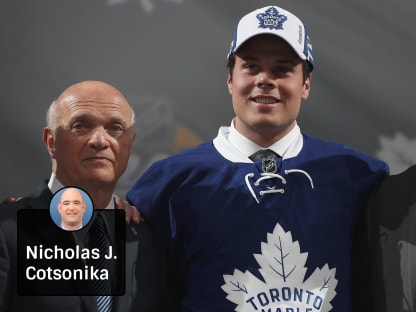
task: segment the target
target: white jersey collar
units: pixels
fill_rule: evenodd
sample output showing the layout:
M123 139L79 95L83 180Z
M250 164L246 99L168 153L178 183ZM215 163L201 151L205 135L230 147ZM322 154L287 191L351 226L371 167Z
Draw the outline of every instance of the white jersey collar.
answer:
M230 127L220 127L217 137L213 141L215 147L222 156L231 161L248 163L252 162L248 157L256 151L262 148L261 147L244 136L235 129L232 120ZM269 148L281 155L283 159L291 158L297 156L303 145L303 138L299 126L296 124L294 128L284 137L267 148Z

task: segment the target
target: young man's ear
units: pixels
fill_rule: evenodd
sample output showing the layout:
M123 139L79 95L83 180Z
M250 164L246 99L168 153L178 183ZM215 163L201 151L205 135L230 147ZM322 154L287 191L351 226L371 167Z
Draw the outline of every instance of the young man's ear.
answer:
M306 100L308 98L311 86L312 73L309 73L307 76L305 81L303 85L302 98L304 100Z
M232 95L232 78L230 74L231 73L228 73L227 80L227 85L229 92L230 95Z

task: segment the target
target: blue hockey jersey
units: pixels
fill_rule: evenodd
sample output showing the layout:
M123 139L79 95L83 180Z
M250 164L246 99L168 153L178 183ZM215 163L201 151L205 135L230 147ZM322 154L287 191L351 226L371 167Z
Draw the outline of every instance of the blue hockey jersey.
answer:
M295 312L318 311L350 311L350 255L353 229L366 203L369 191L381 178L388 174L388 168L385 163L355 151L342 144L329 142L303 135L303 146L295 157L273 159L271 172L264 169L271 164L260 160L253 162L235 150L220 131L218 137L189 150L154 163L138 180L127 195L128 201L137 207L145 217L155 228L168 246L171 264L176 272L175 288L179 291L181 311L266 311Z

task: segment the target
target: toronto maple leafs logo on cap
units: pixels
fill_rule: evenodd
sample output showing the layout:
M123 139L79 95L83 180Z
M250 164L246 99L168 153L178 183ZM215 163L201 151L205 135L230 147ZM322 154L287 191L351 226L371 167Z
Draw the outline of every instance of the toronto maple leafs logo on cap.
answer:
M260 23L259 28L265 28L263 29L269 28L270 30L277 29L275 30L282 29L283 29L283 23L287 20L287 16L279 13L279 11L274 7L270 7L264 12L266 13L260 13L256 16Z
M311 41L307 33L306 28L302 21L294 14L281 8L274 6L268 6L253 11L247 14L240 19L235 29L229 52L228 51L227 57L228 59L248 40L258 35L267 34L275 35L286 41L302 60L308 61L311 66L310 69L312 70L314 66Z

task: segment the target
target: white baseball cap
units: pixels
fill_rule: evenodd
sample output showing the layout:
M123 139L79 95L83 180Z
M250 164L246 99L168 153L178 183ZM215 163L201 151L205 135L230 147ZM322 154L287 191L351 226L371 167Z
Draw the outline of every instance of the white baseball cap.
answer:
M285 40L293 49L302 60L307 60L313 68L314 65L312 51L312 45L303 22L295 15L277 6L268 6L253 11L241 18L236 27L230 49L227 59L239 49L248 39L261 34L270 34L275 35Z

